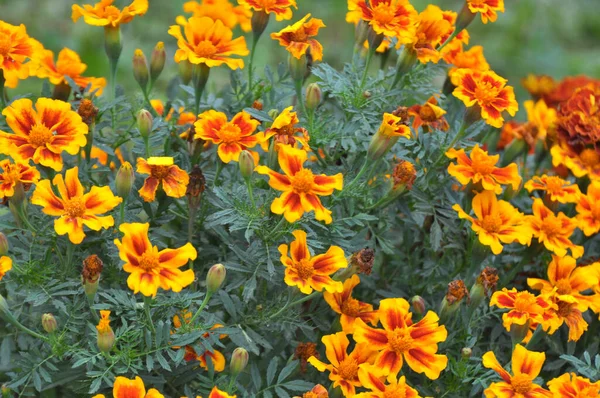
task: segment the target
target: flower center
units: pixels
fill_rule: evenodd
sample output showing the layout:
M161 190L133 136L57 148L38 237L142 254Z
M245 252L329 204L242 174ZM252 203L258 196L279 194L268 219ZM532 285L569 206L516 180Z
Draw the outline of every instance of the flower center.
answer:
M86 208L85 204L81 198L74 198L65 202L64 206L65 212L68 216L75 218L77 217L81 217L85 214Z
M408 329L397 328L392 332L388 332L388 343L392 350L396 352L397 354L401 354L407 351L413 347L413 338L411 337Z
M308 34L306 33L304 28L302 28L297 31L293 32L291 35L291 40L289 41L296 42L306 42L308 39Z
M428 122L432 122L437 120L438 118L434 109L429 106L422 106L419 111L419 115L422 120Z
M531 310L531 307L536 304L535 301L535 297L529 293L522 293L517 296L514 303L514 307L516 311L527 313Z
M589 167L593 167L599 164L600 162L600 155L593 149L585 149L580 153L579 157L581 161L585 166Z
M207 40L204 40L196 45L194 51L197 56L203 58L210 58L215 54L217 53L217 49L215 45L211 42Z
M395 16L394 9L389 5L382 3L378 4L373 10L373 17L372 19L380 23L385 24L392 22Z
M557 290L557 293L561 295L570 294L572 291L571 285L569 280L567 279L561 279L556 282L555 288L556 286Z
M12 164L8 164L4 169L2 175L5 184L11 184L16 183L20 181L20 174L18 170L16 164L14 168Z
M559 301L557 305L558 305L558 310L556 311L557 315L561 318L566 318L570 316L572 312L575 305L575 304Z
M564 181L560 178L555 176L551 176L546 179L546 183L547 191L554 193L558 193L562 190L564 186Z
M502 220L499 214L492 214L484 216L484 217L481 223L482 227L488 232L495 233L499 232L502 226Z
M292 185L295 192L300 193L304 192L308 192L312 189L314 178L312 171L309 169L302 169L296 173L291 179Z
M543 230L548 237L552 237L561 233L562 229L562 222L555 215L549 214L543 221L541 229Z
M358 363L353 357L348 357L342 361L339 365L337 369L338 373L342 379L348 380L352 380L356 379L358 372Z
M6 34L5 36L4 31L0 36L0 56L3 57L7 57L9 53L12 48L12 44L10 39L10 35Z
M474 94L477 99L484 104L487 104L493 101L497 96L498 90L495 86L488 82L480 82L476 88Z
M52 131L42 124L35 124L29 133L29 143L35 148L39 147L44 146L51 141L54 135Z
M475 173L478 173L482 175L482 176L487 175L492 173L492 172L495 168L495 163L492 161L485 159L480 159L476 160L473 160L472 167Z
M354 317L358 316L360 313L360 302L357 300L351 297L349 297L342 305L341 312L346 315Z
M383 398L406 398L406 390L404 389L400 389L400 387L396 386L386 386L386 390L383 394Z
M170 166L162 165L150 165L151 171L151 175L156 178L161 180L165 178L169 173Z
M241 129L236 125L231 123L227 123L219 132L220 139L225 143L230 143L239 142L241 134Z
M314 269L313 265L310 261L306 259L303 259L296 263L295 264L295 268L300 278L304 280L306 280L310 278L313 274L314 273Z
M516 393L524 394L530 391L532 387L532 380L528 375L524 374L520 374L512 377L511 382L513 389Z
M143 253L139 261L139 267L146 271L147 272L149 272L157 268L159 268L159 264L158 259L152 252L153 251L145 251L147 252Z
M112 5L105 7L103 13L99 14L105 16L110 19L117 19L120 15L120 10L116 7ZM109 18L112 17L114 18Z

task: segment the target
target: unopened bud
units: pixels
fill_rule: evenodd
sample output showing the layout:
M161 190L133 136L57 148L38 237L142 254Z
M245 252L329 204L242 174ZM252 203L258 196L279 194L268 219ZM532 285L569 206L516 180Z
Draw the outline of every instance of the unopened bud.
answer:
M100 351L106 353L110 352L115 342L115 336L113 331L110 325L110 311L104 310L100 311L101 317L97 326L97 344Z
M136 49L134 53L133 60L133 71L134 77L144 92L145 92L148 82L149 78L149 74L147 60L144 54L141 49Z
M419 315L421 315L425 313L426 308L426 304L424 300L421 296L417 295L411 299L412 307L413 312Z
M513 346L522 342L527 336L530 331L530 318L524 323L526 324L521 325L514 323L510 326L510 331L511 339L513 343Z
M160 75L164 67L166 59L166 53L163 42L159 41L156 45L153 51L151 56L150 67L150 77L151 81L155 81Z
M134 183L135 177L134 171L132 165L126 161L120 167L116 174L115 181L116 191L117 195L124 199L128 197L131 191L132 187Z
M371 98L372 94L372 92L368 90L365 90L362 95L365 99Z
M472 22L476 15L476 13L473 13L469 8L469 2L465 1L464 5L457 17L455 25L455 32L458 34L464 29Z
M5 234L1 232L0 233L0 256L4 256L8 254L9 248L9 243L7 238Z
M312 83L307 86L306 93L306 105L307 109L312 110L316 109L321 102L322 94L320 87L317 83Z
M367 37L367 39L369 46L369 51L371 51L375 52L376 50L381 44L385 36L382 34L375 32L375 31L372 26L369 26ZM366 68L369 65L365 65Z
M464 359L469 359L472 355L472 349L468 347L465 347L461 349L461 357Z
M258 11L254 11L251 18L251 24L254 37L254 40L258 40L264 31L269 21L270 14L269 14L262 10Z
M459 309L460 304L465 297L469 300L469 293L466 288L464 281L460 280L454 280L448 284L448 288L447 293L443 299L441 304L440 311L440 322L444 323L449 320L452 315Z
M54 316L50 313L46 313L42 315L42 326L45 331L50 334L57 330L57 326L58 328L57 322Z
M201 196L205 189L205 178L201 169L198 165L195 165L192 170L189 174L189 182L186 190L186 194L190 208L197 208L200 204Z
M396 79L398 79L412 69L415 64L417 60L417 53L411 48L404 46L403 51L399 54L397 62L396 75L397 75Z
M220 288L224 281L226 276L226 267L219 263L214 265L209 269L206 280L207 290L208 294L212 294L216 292Z
M305 53L301 55L300 58L296 58L295 56L290 53L288 60L289 68L291 77L295 81L303 81L307 68L307 61Z
M260 111L261 110L263 109L263 102L259 99L258 99L253 102L252 107L253 108Z
M188 85L190 82L192 78L193 72L193 64L187 60L181 60L178 65L179 71L179 75L184 85Z
M151 113L145 109L141 109L137 115L137 127L141 135L144 139L148 138L152 130L153 120Z
M230 368L232 376L236 376L240 374L246 367L249 359L249 355L246 349L239 347L233 351L230 364Z
M398 141L401 136L408 138L410 137L410 130L406 123L408 119L405 119L398 115L387 113L383 114L383 120L376 133L371 139L367 154L368 158L371 160L378 160L389 151L394 144Z
M119 25L113 26L109 24L105 26L105 50L108 57L111 63L115 64L120 56L122 49L121 34Z
M239 158L239 162L240 173L244 179L244 180L248 181L252 175L254 167L254 158L251 153L247 150L243 150L240 154Z
M361 48L363 47L363 43L367 40L369 31L369 23L361 19L357 24L355 28L355 45L359 47L357 48Z

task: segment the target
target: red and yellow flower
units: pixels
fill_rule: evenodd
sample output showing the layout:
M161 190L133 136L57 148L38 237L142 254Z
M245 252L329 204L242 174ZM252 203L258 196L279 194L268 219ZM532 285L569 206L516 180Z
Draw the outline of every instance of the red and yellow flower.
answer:
M385 398L392 397L415 398L421 398L417 390L414 389L407 384L405 376L401 376L398 380L395 379L386 384L382 381L386 376L384 370L372 365L362 365L359 369L359 380L364 388L372 390L368 392L359 393L353 396L356 398Z
M415 34L410 45L412 49L416 54L418 60L422 63L432 62L437 63L442 57L442 55L436 48L444 42L442 41L453 32L454 28L453 24L446 18L443 12L438 6L432 5L428 5L426 9L419 14L416 20L416 29Z
M574 176L579 178L587 176L592 180L600 180L600 154L596 149L590 148L586 148L578 153L567 147L564 147L560 145L556 145L551 148L550 152L552 157L552 160L554 167L564 165L572 172Z
M222 391L215 386L214 386L210 393L209 392L208 398L235 398L238 396L236 395L231 395L226 392ZM200 398L202 397L198 397L196 398Z
M323 386L321 384L317 384L309 391L305 393L304 393L302 397L296 396L293 398L329 398L329 394L327 389Z
M329 365L323 362L313 356L308 359L309 363L321 372L329 371L329 378L333 383L334 388L340 387L344 396L351 397L355 395L357 386L361 388L362 384L359 380L358 375L360 366L364 364L372 364L377 354L377 353L370 348L368 344L357 344L352 352L348 354L349 340L344 332L338 333L324 336L321 340L325 346L325 350Z
M354 323L357 318L360 318L364 321L376 326L378 322L378 312L373 310L373 306L367 303L361 302L351 296L354 288L360 283L360 279L358 275L354 274L343 282L343 291L334 293L324 292L323 297L324 299L336 313L340 314L340 321L343 331L349 334L354 333Z
M386 36L397 38L399 43L411 43L415 35L418 13L408 0L348 0L348 7L349 13L355 20L360 14L360 19L367 21L375 33Z
M434 312L430 311L417 323L413 323L412 315L409 311L410 305L406 300L399 298L382 299L378 311L383 329L378 329L367 326L362 319L358 318L354 324L354 340L358 343L364 343L371 347L379 352L374 362L374 366L382 369L389 383L395 382L404 360L412 370L418 373L424 373L426 377L435 380L446 367L449 359L444 355L437 354L438 348L438 343L446 340L447 332L445 327L438 325L439 318Z
M510 290L504 288L500 291L494 292L490 300L490 306L496 306L502 309L510 310L502 315L504 329L510 332L514 324L516 327L535 328L537 325L546 321L545 314L552 318L554 314L550 314L550 310L556 309L556 305L545 296L536 296L527 291L517 291L516 287Z
M525 216L532 230L533 236L549 250L559 256L565 256L568 248L574 258L582 257L584 250L583 246L576 245L571 242L570 237L578 226L577 219L567 217L564 213L560 212L556 214L546 207L541 199L535 198L533 205L533 215Z
M0 256L0 281L6 274L6 273L12 269L12 260L10 257L4 256Z
M343 286L341 282L332 280L331 275L340 269L346 268L348 264L343 250L337 246L331 246L326 253L313 256L310 255L306 240L306 232L297 230L292 233L295 239L289 246L289 252L290 256L288 256L288 244L281 244L278 249L281 255L280 260L286 268L284 282L290 286L297 286L302 293L306 294L310 294L313 290L320 291L326 290L327 292L336 293L343 291Z
M279 165L285 174L277 173L265 166L256 166L256 172L269 176L269 184L272 188L283 192L280 197L274 199L271 205L271 211L276 214L283 214L286 220L291 223L300 219L305 212L315 211L315 219L323 221L327 224L332 223L331 211L325 208L322 204L319 196L330 196L335 189L339 190L343 189L343 175L339 173L333 176L329 176L321 174L315 175L310 169L304 168L303 164L307 159L306 151L284 145L279 147L278 156Z
M34 110L32 100L24 98L14 101L2 111L8 125L12 130L13 134L0 131L0 153L9 154L16 159L27 160L31 159L34 163L49 167L59 172L63 166L63 161L61 155L63 151L73 155L78 153L86 144L87 139L88 127L77 112L71 110L71 105L66 102L44 98L39 98L36 102Z
M581 195L576 207L577 214L576 218L579 223L579 229L581 229L586 236L592 236L600 231L600 181L592 181L590 185L588 186L586 195Z
M274 120L270 127L264 132L258 132L257 137L264 151L268 151L269 147L269 138L274 136L275 145L275 149L279 148L277 144L289 145L295 148L299 148L298 143L301 144L301 148L309 152L310 148L308 143L310 138L306 129L295 126L300 122L296 112L292 111L293 107L291 106L284 109Z
M112 216L98 216L113 209L122 202L122 198L115 196L108 186L101 187L93 186L88 193L84 193L84 189L78 178L78 166L66 171L64 179L61 173L55 176L51 183L59 190L60 197L53 192L50 180L42 180L37 183L36 189L32 195L31 202L42 207L42 212L48 215L58 217L54 222L54 229L58 235L68 235L70 241L75 244L81 243L86 236L83 229L84 225L95 231L108 228L114 225L114 220Z
M228 0L201 0L201 2L195 1L187 1L183 6L183 10L188 13L192 13L194 17L209 17L214 20L221 20L226 27L233 29L239 24L243 31L247 32L251 30L251 24L250 20L252 15L251 11L241 5L235 6Z
M490 125L498 128L502 127L504 120L502 116L502 112L507 111L512 117L516 114L518 107L514 92L513 87L506 85L507 80L501 77L491 70L485 71L481 71L466 69L460 69L455 72L457 86L453 92L453 95L463 101L468 108L477 105L481 108L481 117Z
M546 139L549 130L553 130L558 120L556 110L552 108L549 108L543 100L539 100L536 102L529 100L524 102L524 104L527 114L528 122L534 127L536 131L535 135L537 139L542 140Z
M13 163L8 159L0 160L0 199L12 197L15 193L15 188L18 184L27 185L35 184L39 181L40 175L38 170L26 163L18 162Z
M505 167L495 167L499 160L499 155L488 155L488 151L482 150L477 143L468 157L463 149L456 150L453 147L446 152L446 156L451 159L456 159L457 163L451 163L448 167L448 173L459 181L462 185L466 185L470 183L476 184L481 183L482 189L492 191L499 195L502 191L502 185L511 185L514 190L518 190L522 180L519 174L517 165L512 163Z
M213 348L210 350L206 349L201 355L198 355L194 348L189 345L185 345L185 351L184 360L187 361L197 360L202 368L208 370L207 358L210 358L214 371L221 372L225 369L226 360L223 354L219 351ZM181 312L173 317L173 324L176 330L177 329L181 328L183 324L190 324L193 315L187 310L182 310ZM210 329L210 331L224 327L220 324L215 324ZM210 337L210 334L215 332L206 332L202 337L206 339ZM218 339L222 339L228 336L224 334L220 334ZM175 349L180 349L181 347L172 346Z
M164 249L159 251L157 247L152 245L148 237L149 223L122 223L118 229L124 234L122 242L115 238L114 242L118 249L120 258L124 261L123 270L130 274L127 280L128 287L136 294L140 292L145 296L155 296L159 288L179 292L194 281L195 276L193 270L182 271L178 269L187 264L189 260L195 260L197 256L196 249L189 242L177 249Z
M116 6L112 5L115 0L102 0L93 6L87 4L82 7L76 4L72 5L72 18L73 22L77 22L82 16L87 24L95 26L110 26L114 27L131 22L135 16L142 16L148 11L148 0L135 0L129 5L120 10Z
M558 113L557 128L558 136L561 141L570 147L577 151L587 147L596 147L600 141L600 85L597 87L585 87L577 89L571 97L566 101L560 104Z
M547 382L548 388L554 395L554 397L565 398L592 398L600 396L600 381L592 382L589 379L578 376L574 373L566 373Z
M115 398L164 398L164 395L157 390L153 388L147 391L143 381L138 375L133 379L129 379L123 376L119 376L115 379L112 396ZM98 394L92 398L105 398L105 394Z
M195 131L195 139L200 139L211 142L218 145L217 153L222 162L227 163L239 160L240 153L244 150L252 148L261 142L259 138L263 139L263 136L253 135L260 122L252 117L247 113L243 111L238 113L229 121L224 113L212 110L208 110L198 116L198 120L194 123ZM257 163L258 159L258 154L251 151Z
M581 193L578 186L557 176L549 176L545 174L541 176L535 176L523 185L530 193L535 190L539 190L544 191L551 201L562 203L577 203L580 199Z
M486 71L490 69L490 67L483 53L483 46L474 46L465 51L462 50L462 45L455 51L444 51L444 60L453 66L448 70L448 75L453 85L457 87L460 83L460 77L455 72L462 69L468 69L478 71Z
M183 34L181 25L172 25L169 29L168 33L177 39L178 49L174 56L174 60L179 63L184 60L188 60L191 64L203 64L210 68L224 64L233 69L244 68L244 61L238 58L233 58L232 55L243 56L249 55L249 51L244 37L240 37L233 39L233 33L231 29L224 25L221 20L214 20L208 17L190 17L183 26Z
M449 125L445 117L446 111L439 106L436 97L432 96L422 105L418 104L408 108L408 112L409 116L413 117L412 127L415 132L417 132L419 127L423 126L423 131L436 130L446 131L449 129Z
M534 383L534 381L538 376L545 360L545 353L530 351L521 345L517 344L512 354L512 358L511 367L513 375L509 374L500 364L496 358L494 352L490 351L484 354L482 358L484 367L494 370L504 381L492 383L484 392L486 398L512 398L523 397L532 398L555 397L551 392Z
M317 36L319 29L326 26L321 19L313 18L308 20L312 14L308 14L299 21L275 33L271 33L271 38L278 41L280 45L285 47L288 52L299 60L308 51L314 61L322 60L323 54L323 46L315 39L311 37Z
M145 174L149 175L144 182L142 188L138 191L140 195L146 202L150 202L154 201L158 187L162 182L162 188L166 195L175 198L179 198L185 195L189 181L189 174L175 165L172 157L151 157L147 159L138 158L136 164L136 171L141 174Z
M466 0L467 5L469 9L473 13L480 13L482 21L485 25L489 22L495 22L497 19L497 12L504 12L504 0Z
M297 8L296 0L238 0L239 4L250 10L262 12L269 14L274 13L277 21L288 20L292 18L292 11L291 7Z
M169 121L175 113L175 108L171 107L167 115L165 115L165 107L163 103L160 99L151 99L150 102L153 108L157 113L159 115L163 117L165 121ZM192 112L185 112L185 107L179 107L178 112L177 125L181 126L196 122L196 115Z
M43 49L40 43L28 36L25 25L15 26L0 20L0 74L3 74L5 82L4 83L5 87L14 88L18 85L18 81L27 78L31 72L31 63L26 62L38 56L40 52Z
M521 84L529 93L535 100L539 99L544 98L550 94L555 90L557 83L551 76L545 75L538 75L530 74L521 80Z

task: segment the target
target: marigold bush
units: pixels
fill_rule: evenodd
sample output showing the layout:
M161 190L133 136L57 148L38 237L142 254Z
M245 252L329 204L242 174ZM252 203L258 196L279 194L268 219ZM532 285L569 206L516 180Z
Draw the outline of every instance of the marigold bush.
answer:
M172 47L159 41L150 55L137 48L132 59L132 77L117 73L127 35L121 31L125 23L133 29L151 6L147 0L135 0L121 8L107 0L72 7L72 21L98 31L98 49L102 26L110 76L87 76L85 59L69 48L47 49L22 26L0 21L0 254L0 376L2 398L28 396L146 398L169 397L303 397L416 398L420 397L553 398L600 398L600 124L600 81L583 75L561 79L531 75L522 81L532 98L519 106L512 83L493 71L480 46L469 46L469 25L495 23L504 11L504 0L467 0L458 12L430 5L419 11L407 0L348 0L347 22L355 26L354 48L354 54L339 71L321 61L328 50L318 40L327 23L314 14L298 14L296 0L203 0L186 2L176 21L162 21L165 40L174 38ZM259 70L253 64L257 47L272 39L289 62ZM44 78L43 92L13 95L21 80ZM165 93L155 87L166 68L179 70ZM229 80L214 86L214 67L228 72ZM125 91L119 83L129 77L140 90Z

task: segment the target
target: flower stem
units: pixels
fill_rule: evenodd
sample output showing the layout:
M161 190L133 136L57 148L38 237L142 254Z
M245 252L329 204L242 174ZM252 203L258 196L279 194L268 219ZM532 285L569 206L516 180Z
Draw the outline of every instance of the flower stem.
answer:
M253 63L255 55L255 51L260 37L260 35L253 35L253 42L252 44L250 56L248 68L248 90L251 94L252 92L253 86Z
M256 207L255 201L253 196L253 192L252 183L250 179L246 181L246 185L248 190L249 197L253 208L255 209Z
M303 115L307 115L307 114L304 101L303 102L302 89L304 81L300 79L298 79L294 81L295 91L296 91L297 103L298 108L300 109Z
M344 189L344 190L348 190L355 185L365 172L367 171L368 167L368 159L366 159L362 167L359 171L357 175L355 177Z
M149 142L149 137L143 137L143 139L145 147L145 152L146 158L149 158L151 156L151 152Z
M152 334L155 334L156 332L151 315L150 311L151 301L151 297L147 296L144 296L144 308L145 312Z
M119 214L119 225L121 225L124 221L125 212L126 198L124 198L120 205Z
M209 301L212 296L213 293L207 292L207 293L204 299L199 308L191 319L189 324L193 324L195 320L203 310L205 308Z
M279 315L287 309L296 305L300 304L309 300L322 293L317 291L313 291L312 293L292 302L288 302L287 304L274 314L273 314L268 318L273 318Z
M366 79L368 74L368 70L373 56L377 48L373 48L369 47L369 49L367 53L365 64L365 69L364 69L360 84L360 91L362 91L366 82Z
M110 66L110 70L111 90L112 100L114 101L116 98L116 78L118 62L118 57L117 59L109 58ZM114 104L111 108L111 126L114 131L115 128L116 117L115 112L115 108Z
M217 168L213 182L213 186L217 186L218 181L222 170L224 165L224 163L223 162L219 160L217 166Z

